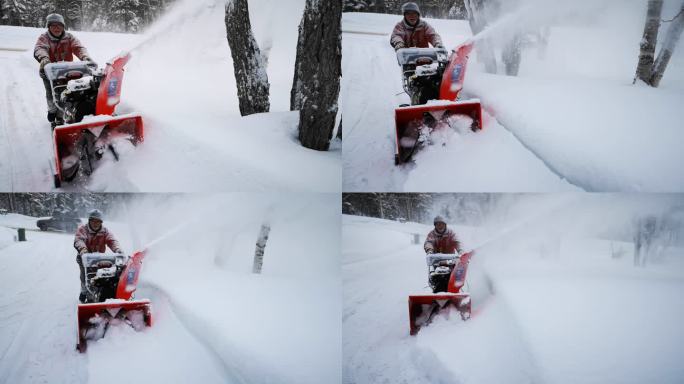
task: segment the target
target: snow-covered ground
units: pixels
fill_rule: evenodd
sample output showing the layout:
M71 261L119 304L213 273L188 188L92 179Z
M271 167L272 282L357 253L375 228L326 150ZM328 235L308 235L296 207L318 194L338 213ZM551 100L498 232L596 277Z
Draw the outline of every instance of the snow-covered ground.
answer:
M341 378L341 309L339 196L335 194L299 195L292 194L251 196L246 194L147 195L108 214L104 222L120 239L127 253L145 247L150 251L144 262L136 298L149 298L152 303L154 326L137 333L127 326L111 328L104 339L89 343L86 354L76 352L76 309L79 284L72 234L33 231L27 233L28 242L14 243L12 227L35 227L35 218L0 214L0 383L154 383L158 382L245 383L336 383ZM271 230L265 251L262 275L251 274L251 269L256 239L263 221L270 222Z
M133 57L126 67L122 91L122 104L117 108L120 113L136 111L143 115L146 133L145 144L116 164L103 164L86 183L64 186L63 190L83 190L115 192L160 191L187 191L216 192L280 190L327 192L341 191L341 144L335 140L329 153L302 148L297 139L298 112L289 112L289 98L294 66L298 27L305 1L274 2L266 0L249 1L254 34L263 50L270 47L268 68L271 102L271 113L240 117L232 61L225 34L224 0L182 0L145 33L140 35L126 34L73 32L89 50L93 58L101 65L121 51L129 50ZM43 85L37 74L38 66L32 56L35 41L43 29L0 26L0 192L49 191L53 189L50 162L52 158L52 137L47 119Z
M618 235L626 224L621 221L638 212L628 196L603 196L557 195L553 196L529 196L511 204L481 227L452 225L467 249L476 249L469 270L468 286L473 298L473 317L465 323L458 316L438 317L415 336L409 336L407 296L429 291L422 243L431 226L408 222L404 223L357 216L343 216L342 233L343 327L343 383L360 383L680 383L683 379L684 333L681 324L684 319L684 246L670 247L646 268L632 267L632 241ZM420 234L420 244L412 244L413 234Z
M533 29L549 26L548 45L544 52L531 46L523 51L519 77L486 74L475 53L470 58L462 96L480 98L485 112L484 130L479 133L453 134L444 146L434 145L416 155L414 164L394 167L394 108L409 101L402 88L400 71L393 50L389 45L389 34L400 16L356 13L343 13L343 79L340 103L343 113L344 134L343 155L343 190L350 192L377 191L459 192L586 191L684 191L684 175L679 167L684 161L684 154L681 150L684 94L684 50L677 46L659 89L631 84L636 67L646 8L644 2L611 0L589 1L550 1L525 0L517 2L528 6L492 25L485 33L493 40L508 36L521 27ZM449 47L454 47L472 36L467 21L428 19ZM673 17L680 5L667 1L663 18ZM663 26L660 37L666 34Z

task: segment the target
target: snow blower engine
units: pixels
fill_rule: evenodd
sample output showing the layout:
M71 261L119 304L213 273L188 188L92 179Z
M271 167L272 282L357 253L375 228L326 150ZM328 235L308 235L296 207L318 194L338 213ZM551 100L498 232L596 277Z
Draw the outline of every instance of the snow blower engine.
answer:
M141 116L137 114L114 116L115 107L119 103L123 76L123 68L131 56L127 53L122 53L109 61L104 69L98 69L97 64L90 62L60 62L47 64L44 69L52 90L52 99L58 110L58 116L53 124L53 132L55 159L54 182L56 189L61 186L62 181L72 181L79 172L88 176L93 172L96 163L109 151L114 160L118 160L124 146L136 145L143 141L143 124Z
M482 118L480 101L476 99L462 101L457 98L462 88L466 65L473 43L466 43L454 49L451 54L444 48L404 48L397 50L397 60L402 70L403 88L410 98L412 106L402 105L395 110L396 149L395 154L395 166L409 161L416 150L429 143L429 135L433 130L445 127L451 127L460 130L462 125L467 125L467 129L474 131L482 129Z
M87 341L103 338L109 326L113 324L124 323L129 325L138 331L152 324L150 301L146 299L138 300L132 300L136 287L144 252L137 252L131 257L119 254L86 253L81 256L86 275L85 283L86 295L84 303L78 305L77 315L78 323L78 332L77 349L81 352L85 352L87 348Z
M447 311L451 308L456 308L462 320L469 320L471 311L470 293L460 292L465 284L466 274L472 251L461 255L453 254L428 254L425 259L428 265L429 283L434 294L413 295L408 298L410 325L410 334L415 335L422 326L427 326L440 311Z
M411 98L411 105L425 104L429 100L439 99L439 90L443 75L448 63L448 53L446 49L442 48L402 48L397 51L397 59L399 64L402 68L403 78L403 87L406 92Z

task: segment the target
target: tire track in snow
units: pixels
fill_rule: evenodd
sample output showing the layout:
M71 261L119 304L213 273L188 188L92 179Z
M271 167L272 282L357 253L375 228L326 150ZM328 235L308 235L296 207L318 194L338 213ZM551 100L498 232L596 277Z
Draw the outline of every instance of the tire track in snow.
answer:
M29 73L36 68L22 66L25 56L18 54L12 54L1 61L2 82L6 84L4 89L5 95L3 103L4 117L1 122L4 139L7 144L8 164L9 192L16 191L27 192L52 190L49 168L45 160L49 160L52 152L49 128L48 124L38 118L37 110L45 110L44 106L38 107L44 91L36 86L40 80L37 75Z
M343 191L393 190L392 185L403 184L407 175L394 167L394 125L392 120L397 97L395 95L400 88L399 71L386 38L373 36L352 35L343 38L343 81L348 90L348 95L342 107L345 121L354 121L350 128L345 130L343 146ZM388 71L396 75L394 81L384 81L378 83L376 79L386 78ZM370 147L375 149L373 157L369 159L366 153Z
M0 296L1 312L6 318L0 321L0 348L4 349L0 355L0 383L25 383L48 382L57 378L62 382L87 382L87 373L84 367L79 364L75 350L75 315L76 295L78 291L78 270L70 240L66 242L63 234L34 233L30 242L17 243L0 251L0 265L11 265L12 269L4 270L0 279L8 285Z

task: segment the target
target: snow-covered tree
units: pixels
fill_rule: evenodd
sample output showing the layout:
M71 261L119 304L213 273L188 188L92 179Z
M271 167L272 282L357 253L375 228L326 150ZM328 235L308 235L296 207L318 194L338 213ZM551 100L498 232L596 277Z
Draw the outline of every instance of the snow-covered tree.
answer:
M242 116L269 111L270 107L269 96L269 84L266 69L265 61L260 51L257 43L252 33L247 0L229 0L226 5L225 20L227 32L227 38L233 61L238 94L240 112Z
M642 39L640 45L640 52L634 82L638 79L653 87L658 87L666 69L673 52L681 36L684 25L684 0L678 12L674 19L667 21L671 23L656 59L655 54L658 35L661 23L661 17L663 5L663 0L648 0L647 12Z
M141 21L137 14L140 10L140 4L139 0L116 0L114 1L108 2L108 16L109 24L112 28L111 30L122 32L138 32L141 28Z
M158 18L175 0L32 0L0 0L0 24L9 25L45 27L45 16L51 13L58 13L64 16L68 29L125 32L138 32Z
M492 5L493 1L487 0L465 0L464 4L468 14L469 23L473 35L476 35L484 30L488 24L492 21L493 6ZM477 52L478 61L484 62L486 73L497 73L497 62L496 57L492 43L487 39L479 39L475 45L475 49Z
M424 17L438 18L465 19L465 11L463 7L464 0L412 0L418 4ZM378 13L401 14L401 5L409 0L343 0L343 12L373 12Z
M303 16L300 24L293 84L291 94L291 110L299 110L299 139L303 146L317 150L328 150L335 125L338 108L338 99L340 88L341 66L341 26L342 4L340 0L327 1L307 0Z

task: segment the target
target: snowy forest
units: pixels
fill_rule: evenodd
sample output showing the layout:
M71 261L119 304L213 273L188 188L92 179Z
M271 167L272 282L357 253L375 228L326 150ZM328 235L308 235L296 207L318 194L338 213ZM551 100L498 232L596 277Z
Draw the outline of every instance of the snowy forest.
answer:
M449 220L457 221L464 224L479 225L503 195L487 193L441 194L421 193L343 193L342 208L343 213L352 215L374 217L383 219L424 223L431 223L434 215L440 214Z
M449 19L467 19L467 12L464 4L464 0L420 0L415 2L417 3L426 17ZM395 14L401 14L401 5L406 1L400 0L344 0L344 12L365 12Z
M51 13L58 13L64 16L68 29L72 29L84 31L98 31L132 33L140 32L164 13L175 0L35 0L0 0L0 25L7 25L31 27L45 27L45 16Z
M684 201L680 195L596 195L564 194L560 195L526 194L466 193L455 194L402 193L343 193L342 209L344 214L431 225L435 215L442 215L450 225L477 227L492 233L507 233L516 238L522 234L526 237L542 238L545 251L550 240L569 236L588 236L623 243L632 243L637 247L652 248L655 257L671 247L684 245ZM623 247L617 247L612 251L615 257L620 257L625 253L630 253ZM645 263L645 258L637 264Z
M96 208L106 212L108 208L116 205L134 200L140 194L101 193L2 193L0 196L0 213L14 213L36 217L53 215L59 213L83 217L91 210ZM176 196L172 194L166 194L162 196Z

